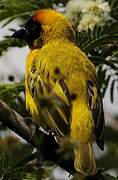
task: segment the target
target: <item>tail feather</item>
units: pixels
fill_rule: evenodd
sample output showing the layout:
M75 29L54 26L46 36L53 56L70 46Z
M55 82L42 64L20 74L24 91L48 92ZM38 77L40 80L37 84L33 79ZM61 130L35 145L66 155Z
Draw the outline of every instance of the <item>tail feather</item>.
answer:
M90 144L80 144L78 148L77 146L74 151L75 155L75 160L74 164L75 168L77 171L82 173L83 174L90 175L94 175L96 171L96 165L94 157L93 148L92 150L92 145Z

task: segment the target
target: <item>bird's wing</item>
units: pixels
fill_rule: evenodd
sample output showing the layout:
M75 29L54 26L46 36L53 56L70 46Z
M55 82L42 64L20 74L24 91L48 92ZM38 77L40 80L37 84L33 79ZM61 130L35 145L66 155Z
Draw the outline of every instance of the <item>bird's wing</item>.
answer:
M47 123L48 127L57 135L55 136L62 136L68 133L70 125L70 102L70 98L69 91L64 80L62 80L51 83L51 81L47 82L45 82L43 75L38 71L34 64L30 70L30 72L27 79L28 79L27 84L28 82L28 87L30 91L32 97L36 103L36 105L39 111L39 116L44 117L45 121L44 123ZM46 78L49 78L49 74L47 71L48 77Z
M87 99L89 103L89 106L92 112L93 119L95 124L95 132L96 142L100 149L103 150L104 148L104 139L105 123L104 117L103 106L102 101L99 88L98 88L90 79L87 84Z

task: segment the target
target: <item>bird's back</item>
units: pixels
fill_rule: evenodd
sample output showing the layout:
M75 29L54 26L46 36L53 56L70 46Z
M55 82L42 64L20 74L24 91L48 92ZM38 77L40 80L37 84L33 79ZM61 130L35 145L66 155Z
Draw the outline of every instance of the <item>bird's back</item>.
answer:
M63 41L59 40L57 41L53 41L47 44L41 49L37 55L35 62L37 69L39 70L43 77L46 82L48 79L46 75L48 73L50 73L50 81L57 80L64 79L69 86L71 91L71 87L72 86L75 84L75 87L73 87L72 88L72 89L75 88L75 90L79 91L78 86L80 85L80 81L90 79L92 78L94 82L95 80L96 82L95 68L94 66L83 52L73 43L67 41Z

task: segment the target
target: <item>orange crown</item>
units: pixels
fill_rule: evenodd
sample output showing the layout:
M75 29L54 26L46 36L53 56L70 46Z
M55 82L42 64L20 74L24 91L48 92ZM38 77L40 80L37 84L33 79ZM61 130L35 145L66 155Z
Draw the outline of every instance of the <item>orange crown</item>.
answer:
M57 19L61 17L63 19L65 19L64 16L57 12L57 11L49 9L43 9L36 11L36 12L32 17L32 19L42 24L53 24L56 20L57 22Z

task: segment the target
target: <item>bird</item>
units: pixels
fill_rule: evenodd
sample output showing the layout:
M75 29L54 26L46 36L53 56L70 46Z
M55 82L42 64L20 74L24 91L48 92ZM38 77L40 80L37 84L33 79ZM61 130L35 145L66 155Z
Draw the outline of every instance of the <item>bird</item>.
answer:
M26 59L26 74L25 81L26 103L26 107L30 112L35 123L42 127L44 129L53 132L60 146L65 139L65 149L67 144L70 144L73 150L74 164L76 171L85 175L94 175L96 172L96 164L92 144L94 139L101 150L104 150L104 134L105 124L103 106L101 95L96 74L96 66L90 61L85 53L81 51L76 42L75 33L71 24L64 15L52 9L39 9L31 16L22 28L17 30L12 36L14 38L24 39L28 44L30 51Z

